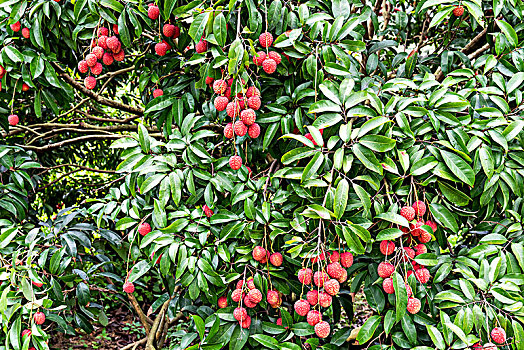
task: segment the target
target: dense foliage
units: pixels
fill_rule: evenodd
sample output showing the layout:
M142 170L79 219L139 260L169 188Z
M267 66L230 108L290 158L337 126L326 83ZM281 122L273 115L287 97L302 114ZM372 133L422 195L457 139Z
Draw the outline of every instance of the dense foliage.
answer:
M94 324L105 326L112 306L125 302L141 321L146 336L136 344L149 349L335 348L356 342L367 349L522 349L524 345L524 243L522 223L524 212L524 123L523 116L524 51L521 47L524 10L521 2L428 0L414 3L385 1L313 0L303 3L276 0L213 2L161 0L154 4L116 0L36 1L0 0L1 46L0 122L3 140L0 150L0 305L2 349L48 349L52 332L92 332ZM352 337L355 294L363 295L373 313Z

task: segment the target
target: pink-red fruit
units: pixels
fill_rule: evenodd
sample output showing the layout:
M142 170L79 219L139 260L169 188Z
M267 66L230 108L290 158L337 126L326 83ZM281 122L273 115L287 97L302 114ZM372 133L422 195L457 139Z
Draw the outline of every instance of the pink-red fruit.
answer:
M419 299L413 297L409 297L411 298L408 298L407 309L408 312L412 314L415 314L419 312L421 308L421 303Z
M155 89L153 92L153 97L155 98L159 97L163 95L163 90L161 89Z
M143 223L138 226L138 231L142 237L143 236L144 236L151 232L151 226L147 223Z
M233 315L236 320L239 321L245 320L247 316L247 312L245 308L241 307L238 307L234 309Z
M281 266L283 262L283 258L281 253L277 252L272 254L271 255L269 260L271 264L277 267Z
M223 296L218 299L218 306L219 308L223 308L227 307L227 297L225 296Z
M242 165L242 158L239 156L235 155L235 156L230 157L229 164L231 168L231 169L236 170L240 169Z
M305 300L299 300L295 302L294 307L295 311L301 316L306 316L310 309L310 303Z
M263 32L265 33L260 34L259 38L259 42L261 46L265 48L271 46L273 42L273 38L272 34L268 32Z
M19 120L19 119L18 115L14 114L8 116L8 123L12 126L16 126L18 124Z
M426 206L423 201L416 201L413 205L413 209L415 210L415 214L418 216L422 216L425 214L426 210Z
M395 269L393 265L391 263L387 262L381 262L378 267L378 272L379 276L383 278L387 278L391 276L393 273Z
M91 90L95 88L96 84L96 78L95 78L91 76L87 76L84 81L84 86L85 84L86 89Z
M158 6L154 5L155 4L150 4L149 8L148 9L148 17L153 20L154 20L158 19L160 12Z
M259 136L261 131L260 126L256 123L255 123L249 127L248 130L248 134L250 138L255 139Z
M310 310L307 314L307 321L309 325L314 326L318 323L322 321L322 315L319 311L315 310Z
M406 206L400 209L400 215L404 217L406 220L411 221L415 218L415 212L414 208L409 206Z
M306 284L307 285L311 284L313 272L312 271L310 268L302 268L298 273L298 279L302 284Z
M276 70L276 63L273 59L269 58L266 58L263 62L263 69L267 74L271 74L275 72Z
M37 325L42 325L45 321L46 318L44 313L42 312L36 312L34 316L34 320Z
M321 321L315 325L315 331L316 335L320 338L326 338L330 333L330 324L325 321Z
M353 256L351 252L345 252L340 255L340 262L343 267L348 268L352 266L353 262Z
M129 282L125 282L123 287L123 291L126 293L131 294L135 291L135 287L134 287L133 283Z
M504 329L500 327L495 327L491 332L491 337L493 341L494 342L498 344L504 344L506 341L506 333Z
M381 253L387 256L387 255L391 255L394 252L395 248L395 244L391 241L390 241L385 240L380 243L380 249Z
M207 51L207 41L203 40L201 40L195 45L195 49L197 53L203 53Z

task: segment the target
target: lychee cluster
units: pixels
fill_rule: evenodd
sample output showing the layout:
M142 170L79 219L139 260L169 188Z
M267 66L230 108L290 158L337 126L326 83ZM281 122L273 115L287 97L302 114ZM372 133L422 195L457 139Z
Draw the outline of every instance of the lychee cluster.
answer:
M336 251L330 252L322 252L315 257L311 258L312 264L316 263L318 267L317 271L313 273L312 268L304 267L298 271L298 281L311 289L306 294L306 299L300 299L295 302L294 307L296 313L301 316L306 316L307 323L315 327L315 333L320 338L326 338L330 332L330 326L328 322L322 320L322 313L319 308L327 308L331 306L332 302L332 297L337 295L340 290L340 284L345 283L348 277L346 268L352 267L353 261L353 255L349 252L340 253ZM322 268L324 260L325 269ZM313 281L314 286L310 286Z
M162 39L162 41L158 42L155 46L155 51L157 55L161 56L165 56L168 51L172 48L170 44L164 39L169 38L173 40L176 39L180 36L180 28L173 24L169 23L165 23L162 29L162 34L165 38ZM150 3L148 9L148 17L153 20L158 20L160 13L158 6L153 3Z
M273 266L278 267L282 265L283 261L283 257L281 253L277 252L271 254L264 248L260 246L256 246L253 250L252 255L254 260L255 260L261 263L261 264L265 264L269 261Z
M97 38L92 41L90 53L85 56L84 59L78 62L78 71L81 73L87 73L89 74L84 80L85 87L90 90L94 89L97 81L95 77L101 74L103 70L103 65L109 66L115 61L119 62L124 60L125 54L120 41L116 35L109 36L109 29L105 27L99 27L97 30ZM118 35L118 26L113 25L113 33Z
M228 139L232 139L236 136L243 137L247 134L250 138L255 139L259 137L261 130L260 126L256 122L256 111L260 109L261 105L261 94L259 89L254 86L247 87L246 82L242 79L237 79L236 82L239 86L241 91L233 97L231 95L232 86L234 82L233 77L227 80L221 79L214 80L213 78L207 76L206 81L212 88L216 96L214 100L214 105L217 111L221 112L225 110L227 115L231 118L231 122L224 127L224 136ZM242 157L235 155L230 158L229 163L231 169L238 170L242 165Z
M273 74L276 70L277 66L281 61L281 57L279 53L275 51L269 51L269 47L273 44L273 38L272 34L268 32L265 32L259 35L259 45L266 49L265 53L263 50L257 52L253 58L253 62L258 66L262 66L263 70L268 74Z
M421 226L425 225L430 226L434 233L437 229L437 224L430 220L424 222L423 217L427 211L426 206L423 201L417 201L411 206L406 206L400 209L400 215L406 219L409 223L409 228L401 227L404 234L400 239L401 248L397 249L395 242L386 240L380 242L379 250L388 259L397 261L399 263L408 263L408 269L404 277L406 281L413 274L416 280L422 284L426 284L431 277L428 269L414 261L415 257L428 252L425 243L431 242L432 235ZM382 261L378 267L378 274L383 280L382 285L384 291L388 294L395 294L393 280L391 276L395 271L395 266L389 261ZM411 314L415 314L419 312L421 308L421 301L416 298L410 286L405 282L405 287L408 299L407 309ZM403 272L407 269L399 269Z

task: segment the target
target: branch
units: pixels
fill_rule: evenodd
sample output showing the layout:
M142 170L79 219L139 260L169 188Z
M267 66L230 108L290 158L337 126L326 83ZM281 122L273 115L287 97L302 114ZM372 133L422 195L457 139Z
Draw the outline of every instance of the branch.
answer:
M52 63L56 69L58 74L61 78L75 89L80 91L94 100L99 103L103 105L121 110L138 115L143 115L144 111L142 108L132 106L113 100L100 96L99 94L91 90L89 90L82 84L76 80L68 74L56 63ZM130 71L134 69L134 66L114 72L105 74L98 78L99 80L107 75L111 74L110 77Z
M146 315L145 315L133 294L128 294L128 297L135 310L136 310L139 316L140 320L146 331L146 335L150 335L150 324Z
M40 147L36 146L29 146L25 145L17 144L16 145L25 149L32 150L36 152L42 152L62 147L68 145L84 141L91 140L101 140L118 139L126 135L87 135L85 136L79 137L55 143Z
M67 163L69 164L63 164L50 167L46 167L34 168L37 169L46 169L37 175L40 175L50 170L59 168L64 167L76 167L82 169L80 170L85 170L95 172L104 173L108 173L113 174L111 173L116 173L116 171L110 170L104 170L92 168L76 164Z

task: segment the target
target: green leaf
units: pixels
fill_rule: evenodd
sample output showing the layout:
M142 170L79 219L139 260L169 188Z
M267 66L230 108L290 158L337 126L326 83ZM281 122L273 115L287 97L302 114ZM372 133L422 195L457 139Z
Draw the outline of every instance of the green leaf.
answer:
M219 46L223 47L225 44L227 35L226 22L224 15L220 12L215 18L213 24L213 33L217 42Z
M392 276L393 281L393 285L395 292L396 316L395 318L397 322L403 319L404 316L406 315L408 298L407 296L407 292L404 281L402 277L398 272L394 272Z
M356 339L359 343L360 344L364 344L368 342L373 336L373 335L377 329L381 322L381 317L376 315L375 315L373 316L372 316L368 319L366 321L362 326L358 334Z
M443 150L439 150L442 156L444 161L453 174L457 176L461 180L467 184L472 187L474 186L475 178L474 173L472 169L462 158L455 154Z
M429 335L437 349L441 350L445 350L446 349L446 345L444 341L444 339L440 331L435 327L431 325L426 324L426 328Z
M383 169L381 165L377 159L374 153L369 149L359 144L353 144L352 148L355 155L366 168L382 175L383 173Z
M146 273L150 270L151 266L148 261L144 260L141 260L132 267L128 278L128 282L133 282L137 280Z
M388 221L405 227L409 227L409 222L402 216L398 214L391 212L384 212L386 213L381 213L375 216L375 219L380 219Z
M149 134L146 127L142 124L139 124L138 128L139 140L140 145L144 153L149 153L150 149L150 141Z
M320 168L324 161L324 157L322 153L318 151L306 166L302 174L301 181L303 182L313 177L317 172Z
M505 36L508 41L512 46L512 47L516 47L518 44L518 37L515 30L511 25L506 22L502 20L496 19L495 21L497 25Z
M385 117L375 117L365 122L360 129L358 134L358 138L363 136L374 129L379 127L388 122L392 121Z
M196 16L191 24L188 32L192 39L196 42L200 41L201 38L207 25L211 12L203 12Z
M334 210L335 218L340 219L343 215L346 208L349 196L349 184L346 179L342 179L339 183L335 192Z
M362 137L359 142L363 145L369 148L374 151L379 152L385 152L390 150L394 148L396 144L396 141L390 138L380 135L367 135Z
M441 204L435 203L430 203L431 213L439 224L451 230L452 232L457 233L459 228L457 222L455 218L448 209Z
M204 322L200 316L196 315L192 315L194 322L199 334L201 341L204 339L205 330L205 326Z
M396 228L388 228L383 230L378 233L376 239L377 241L388 240L394 240L400 237L404 234L403 233L400 229Z
M255 334L250 337L256 340L256 341L267 348L272 349L278 349L278 342L275 338L262 334Z

